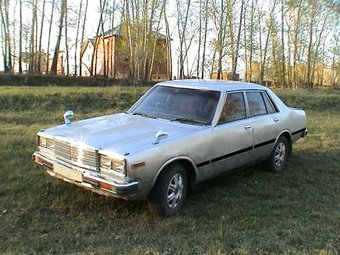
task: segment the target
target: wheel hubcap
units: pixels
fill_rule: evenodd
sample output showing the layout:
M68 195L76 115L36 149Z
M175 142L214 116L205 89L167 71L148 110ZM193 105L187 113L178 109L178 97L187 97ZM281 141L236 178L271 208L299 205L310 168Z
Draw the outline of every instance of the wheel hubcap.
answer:
M275 164L278 168L279 167L284 163L286 154L286 148L284 143L279 143L276 149L275 154Z
M180 202L183 194L183 190L184 186L183 181L183 177L179 174L177 174L173 176L170 182L168 187L167 200L168 207L172 209L176 207Z

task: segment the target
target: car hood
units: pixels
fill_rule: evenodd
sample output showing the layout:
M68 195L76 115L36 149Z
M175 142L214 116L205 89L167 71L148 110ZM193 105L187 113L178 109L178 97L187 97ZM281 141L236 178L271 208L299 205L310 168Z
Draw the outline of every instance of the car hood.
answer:
M48 136L52 136L56 139L66 140L72 142L85 144L95 148L103 152L113 152L122 155L128 153L136 153L149 147L155 146L156 134L160 130L168 133L168 138L159 142L160 144L165 143L179 136L202 128L202 126L191 125L175 122L171 122L166 120L154 119L141 116L137 116L124 113L119 114L116 114L105 116L74 122L68 125L62 125L50 128L44 131Z

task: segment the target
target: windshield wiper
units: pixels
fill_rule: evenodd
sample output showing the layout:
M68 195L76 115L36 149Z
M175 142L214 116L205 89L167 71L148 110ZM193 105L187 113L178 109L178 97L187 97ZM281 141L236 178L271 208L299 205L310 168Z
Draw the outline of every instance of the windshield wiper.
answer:
M148 114L137 112L132 114L135 115L139 115L144 117L151 118L155 119L157 117Z
M178 117L171 119L171 121L186 122L193 123L197 123L206 125L209 124L205 121L203 121L198 119L183 117Z

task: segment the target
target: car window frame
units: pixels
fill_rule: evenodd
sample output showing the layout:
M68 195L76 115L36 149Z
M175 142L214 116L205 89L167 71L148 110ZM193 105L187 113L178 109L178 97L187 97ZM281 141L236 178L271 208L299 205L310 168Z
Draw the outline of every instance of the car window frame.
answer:
M221 98L222 93L220 90L195 88L178 86L169 86L161 84L153 87L148 91L126 112L134 115L141 115L147 117L167 120L168 121L176 121L196 125L200 125L211 126L216 115L219 106L219 102ZM189 116L189 114L177 114L170 118L171 114L164 112L164 116L157 116L143 110L139 113L138 109L143 104L149 100L148 98L156 89L162 90L162 89L166 90L167 89L175 91L175 90L182 91L180 96L184 98L191 92L201 96L200 99L205 99L209 101L209 97L213 101L215 96L215 103L210 107L211 113L207 112L205 118L198 114ZM170 102L176 93L170 92L165 102L170 104ZM202 104L197 103L201 100L198 100L196 105L203 109L207 106ZM146 103L144 106L146 110L148 106ZM174 104L177 108L180 107L178 104ZM182 107L186 104L181 103ZM202 96L208 93L209 95ZM186 100L179 100L184 102ZM150 109L154 108L155 107L150 107ZM192 98L193 100L196 98ZM185 107L182 108L185 109Z
M234 91L226 91L222 100L221 109L218 114L216 126L222 125L246 119L249 118L249 114L244 90L236 90ZM243 97L244 108L245 110L245 117L243 118L233 120L222 122L220 122L221 116L223 114L223 110L226 102L228 99L228 95L230 94L234 94L236 93L241 93Z
M261 116L278 113L280 112L279 108L275 103L266 90L250 89L247 89L243 90L239 90L225 91L225 92L221 97L221 105L217 107L221 109L217 112L216 110L216 126L222 125L230 123L237 121L251 118ZM221 115L223 112L223 108L228 95L231 93L242 93L243 95L245 105L246 113L246 117L241 119L229 121L230 122L219 122ZM265 105L267 113L265 114L260 115L250 116L250 111L249 104L247 96L247 92L256 92L261 93L262 99ZM272 112L268 112L268 104L267 106L265 99L264 101L264 96L267 100L267 101L274 111Z
M263 91L264 96L268 99L268 101L274 110L274 112L271 113L275 113L276 113L280 112L279 108L275 103L274 101L267 92L268 91ZM272 114L270 113L268 113L268 114Z
M245 93L246 101L248 112L248 117L251 118L259 116L263 116L271 114L278 113L279 111L278 107L276 105L268 94L265 90L246 90L244 91ZM253 92L259 93L261 93L260 94L266 110L266 113L263 114L259 114L251 116L249 101L248 97L248 93L255 93ZM273 110L273 112L269 112L268 109L268 105L264 99L265 98L266 98L268 103L269 103L269 106L271 106Z

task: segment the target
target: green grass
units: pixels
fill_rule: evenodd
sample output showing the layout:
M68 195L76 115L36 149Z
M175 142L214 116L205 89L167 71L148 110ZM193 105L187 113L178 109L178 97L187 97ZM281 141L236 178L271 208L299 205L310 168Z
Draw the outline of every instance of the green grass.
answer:
M31 161L31 155L35 148L35 134L40 129L61 123L64 110L73 109L78 119L126 110L147 88L58 88L0 87L0 254L188 254L299 254L338 255L340 250L340 113L340 95L338 91L277 91L278 95L289 105L305 109L308 116L309 135L295 144L293 154L285 170L278 174L262 172L260 166L249 168L241 172L218 179L189 193L180 212L172 218L160 218L150 214L145 201L128 202L95 195L90 192L49 177L42 169Z

